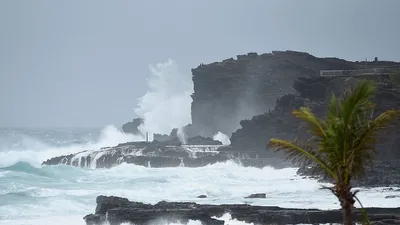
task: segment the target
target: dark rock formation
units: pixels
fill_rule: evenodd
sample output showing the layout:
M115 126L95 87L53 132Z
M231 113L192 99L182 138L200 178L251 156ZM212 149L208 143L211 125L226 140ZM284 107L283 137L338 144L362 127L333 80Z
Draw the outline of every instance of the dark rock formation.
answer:
M144 137L144 135L138 130L139 126L143 124L144 120L140 118L136 118L131 122L125 123L122 127L123 132L126 133L130 133L136 135L140 135Z
M266 194L264 193L255 193L257 194L252 194L244 198L266 198Z
M158 141L164 142L165 141L178 140L177 131L178 133L178 128L174 128L170 133L169 135L163 134L159 134L157 133L153 134L153 140Z
M79 153L56 157L43 162L44 165L51 165L62 164L80 167L99 168L109 168L124 163L131 163L137 165L152 167L169 167L188 166L192 167L203 166L214 163L229 160L228 154L219 154L217 150L218 145L199 146L183 146L179 145L171 146L170 145L154 141L156 142L138 142L126 143L113 147L109 147L96 151L84 151Z
M153 136L153 139L159 141L168 141L178 139L178 128L174 128L170 133L169 135L163 134L157 134L156 132ZM192 124L189 124L181 128L182 129L182 133L184 134L186 138L201 137L203 136L199 136L197 131L195 129Z
M207 196L205 195L201 195L197 196L197 198L207 198Z
M351 85L353 85L361 79L375 79L378 83L378 91L374 100L376 104L375 114L378 114L389 109L400 108L400 88L394 88L385 80L385 76L370 76L367 78L363 77L353 78L338 77L334 78L314 77L295 79L294 86L298 93L297 95L288 94L278 99L273 110L261 115L255 116L250 120L243 120L240 122L241 128L232 134L231 139L232 147L242 149L246 146L251 146L247 148L263 151L270 138L277 138L292 139L296 137L305 139L309 137L306 127L299 119L295 118L291 115L292 110L304 106L310 107L317 116L324 118L329 100L333 93L339 96ZM394 157L400 157L400 133L395 131L400 129L400 120L392 124L392 128L383 133L378 144L378 159L391 159Z
M178 137L168 139L165 141L159 142L166 145L207 145L221 145L223 144L219 141L213 140L212 138L206 137L196 136L194 137L189 138L186 140L186 143L181 143L181 139L180 141Z
M161 220L165 223L174 222L186 223L190 220L196 220L201 221L203 225L223 225L224 221L218 218L227 213L231 214L232 218L249 223L260 224L314 224L337 223L342 222L342 216L340 210L328 210L324 211L315 209L290 209L271 206L254 206L242 204L240 205L202 205L190 202L168 202L162 201L154 205L132 202L125 198L99 196L97 199L97 206L94 214L83 217L87 225L97 225L106 222L106 214L109 225L118 225L125 222L129 222L138 225L148 225L157 220ZM386 224L400 224L400 208L367 208L370 220L375 223ZM356 221L362 221L363 217L360 211L356 208L354 215Z
M250 150L264 152L269 139L273 137L278 138L286 138L291 139L295 137L300 133L298 132L299 126L299 121L294 118L291 113L293 109L303 106L305 100L292 94L288 94L278 99L274 109L261 115L255 116L250 120L244 120L240 121L241 128L232 134L231 139L231 147L242 151L245 150ZM276 153L268 151L271 157L276 156Z
M318 58L306 53L291 51L273 51L272 53L266 54L249 53L245 55L238 55L236 60L232 58L206 65L202 64L196 68L192 69L194 88L192 108L191 114L193 127L201 136L206 136L210 137L219 131L230 136L230 134L239 128L239 121L252 118L253 116L263 114L274 107L276 99L286 94L295 94L296 90L293 87L293 81L300 77L319 77L321 70L337 70L365 68L366 62L352 62L335 58ZM377 67L400 66L400 63L381 61L368 62L368 66ZM309 83L312 87L313 96L322 96L326 93L324 87L319 87ZM324 93L320 95L318 93Z
M388 196L384 197L388 199L393 198L400 198L400 195L390 195Z
M200 167L219 162L224 162L229 160L233 160L245 166L263 167L267 165L273 166L276 168L281 168L289 165L268 157L265 154L253 152L219 151L220 142L212 141L206 138L189 138L187 141L193 145L182 145L179 143L169 141L165 142L160 142L156 141L150 142L136 142L120 144L118 146L103 148L97 151L85 151L73 154L55 157L47 160L42 163L44 165L51 165L64 164L78 167L93 168L109 168L124 163L128 163L150 167L177 167L181 166L190 167ZM198 145L199 141L204 144ZM203 145L207 142L209 145Z
M248 146L255 151L264 151L269 139L274 138L292 139L296 138L305 139L309 138L309 134L304 123L291 115L292 110L304 106L310 107L317 116L324 118L329 100L333 93L339 97L346 89L355 84L361 79L373 79L377 81L378 85L378 91L374 99L376 106L375 114L377 115L386 110L396 108L400 108L400 88L396 88L387 81L385 76L369 76L356 78L342 77L331 78L317 77L300 78L294 81L294 86L298 93L297 95L286 95L277 100L275 108L267 113L254 117L250 120L244 120L240 122L242 127L232 134L230 147L234 149L244 149ZM382 186L400 184L400 177L397 172L400 167L400 162L392 159L399 159L400 155L400 133L395 131L400 130L400 120L393 123L391 128L386 131L379 137L379 141L377 147L378 153L372 167L368 168L366 172L366 176L362 179L355 181L354 186ZM298 172L301 175L313 176L312 169L307 168L308 165L304 165ZM271 156L283 156L270 151ZM323 181L328 181L320 176L316 176Z

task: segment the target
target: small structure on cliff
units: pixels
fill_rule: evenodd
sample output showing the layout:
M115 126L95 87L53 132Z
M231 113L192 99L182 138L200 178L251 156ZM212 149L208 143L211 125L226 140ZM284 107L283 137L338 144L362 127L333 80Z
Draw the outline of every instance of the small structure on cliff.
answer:
M363 69L345 70L321 70L320 72L320 76L327 77L348 76L388 76L392 74L395 74L400 72L400 68L361 68Z

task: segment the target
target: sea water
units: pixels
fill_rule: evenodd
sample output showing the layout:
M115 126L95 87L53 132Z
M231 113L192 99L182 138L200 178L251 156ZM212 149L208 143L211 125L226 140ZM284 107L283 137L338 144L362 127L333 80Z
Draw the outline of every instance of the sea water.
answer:
M331 209L338 208L337 200L328 191L320 189L322 184L296 175L297 168L276 169L269 167L260 168L243 167L233 162L219 163L200 168L155 168L124 164L108 169L98 169L78 168L64 165L50 166L41 166L42 161L55 156L77 152L88 149L96 150L102 147L116 145L124 142L136 140L135 137L123 134L114 127L110 126L103 129L0 129L0 224L15 225L73 224L79 225L84 224L83 216L94 212L96 205L95 200L98 195L115 195L146 203L155 203L162 200L173 201L192 201L200 203L215 204L227 203L277 206L295 208L308 208ZM386 199L385 196L395 194L381 188L362 189L358 196L365 206L386 207L400 207L398 199ZM266 199L249 199L243 198L253 193L266 193ZM232 220L228 214L222 218L232 224L244 224L243 222ZM209 198L201 199L195 197L205 194ZM190 221L190 225L201 224L197 221Z

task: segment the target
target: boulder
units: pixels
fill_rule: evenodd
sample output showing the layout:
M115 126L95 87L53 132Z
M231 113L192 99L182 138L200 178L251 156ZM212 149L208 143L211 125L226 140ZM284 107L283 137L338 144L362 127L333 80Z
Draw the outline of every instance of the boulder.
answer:
M144 120L140 118L136 118L131 122L125 123L122 127L122 129L124 133L128 133L136 135L139 135L144 137L144 134L140 132L139 127L139 126L143 124Z
M252 194L244 198L266 198L266 194L264 193L255 193L257 194Z
M207 196L205 195L201 195L197 196L197 198L207 198Z

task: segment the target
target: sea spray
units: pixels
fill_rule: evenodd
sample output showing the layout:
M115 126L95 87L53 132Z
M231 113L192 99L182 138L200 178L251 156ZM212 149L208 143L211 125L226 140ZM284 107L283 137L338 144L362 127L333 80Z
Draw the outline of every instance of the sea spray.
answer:
M177 136L179 140L181 143L182 144L184 145L187 144L186 134L185 133L183 127L180 127L177 131Z
M229 136L228 136L225 134L221 132L217 132L213 137L213 140L219 141L224 145L229 145L231 144Z
M123 133L114 126L110 125L102 129L96 138L89 139L84 143L77 143L72 139L68 141L62 140L66 143L61 146L55 145L59 141L45 142L41 139L36 139L27 131L25 133L14 133L12 137L13 141L9 146L2 146L0 150L0 167L6 167L22 161L27 162L36 167L39 167L43 161L53 157L75 153L85 150L97 150L104 147L113 146L123 143L133 141L139 141L143 139L141 137ZM47 132L43 132L43 136L49 136L53 133ZM25 144L17 145L13 143L18 141ZM6 142L9 136L2 140ZM31 143L29 146L25 143ZM53 139L57 139L56 135Z
M145 95L138 99L138 104L136 109L134 110L137 115L144 119L144 125L139 127L143 133L147 132L154 133L169 134L173 128L179 128L191 123L191 95L193 92L193 83L189 74L183 74L179 71L177 63L174 60L170 59L165 63L159 63L155 65L150 65L150 76L147 80L149 90Z

